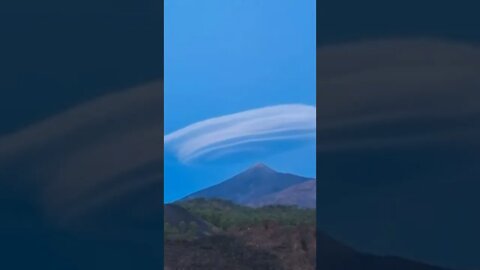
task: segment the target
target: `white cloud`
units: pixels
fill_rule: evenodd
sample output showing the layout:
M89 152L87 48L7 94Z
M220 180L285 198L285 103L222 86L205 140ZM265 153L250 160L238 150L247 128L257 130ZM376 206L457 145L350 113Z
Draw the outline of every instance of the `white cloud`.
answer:
M166 135L164 139L166 149L172 149L175 154L182 162L186 162L208 154L213 154L233 148L252 143L285 140L315 138L316 120L316 108L312 106L300 104L285 104L254 109L204 120L190 125L186 127Z

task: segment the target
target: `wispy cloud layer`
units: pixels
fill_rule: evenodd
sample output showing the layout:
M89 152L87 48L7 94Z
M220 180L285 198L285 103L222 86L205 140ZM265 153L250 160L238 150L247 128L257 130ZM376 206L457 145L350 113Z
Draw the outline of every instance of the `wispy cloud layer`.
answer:
M318 48L317 57L318 64L317 74L318 102L318 115L321 120L318 127L319 149L322 153L340 151L356 151L360 148L368 152L373 148L391 148L402 149L435 143L445 143L463 145L473 143L478 144L480 109L477 102L480 98L480 77L478 76L480 68L480 49L477 45L444 40L424 39L389 39L387 40L374 40L328 46Z
M113 90L108 94L68 109L14 133L0 137L0 175L6 171L13 175L0 181L0 199L9 198L9 191L14 190L18 200L32 202L44 215L41 222L49 222L54 226L61 226L67 229L76 229L97 220L99 212L117 212L119 207L116 203L120 197L130 207L138 207L144 213L153 210L152 218L160 213L160 209L153 209L152 201L156 201L162 193L163 183L162 162L162 148L160 139L163 135L162 121L162 94L163 82L158 81L124 90ZM115 220L115 224L138 224L131 221L133 217L128 214L119 214ZM130 202L130 198L140 198L144 199ZM154 224L145 227L157 226L157 219Z
M204 120L193 124L181 129L166 135L164 139L166 149L171 149L180 161L186 162L211 154L217 154L222 151L226 151L252 143L298 139L315 138L316 122L316 110L314 106L299 104L285 104L254 109Z

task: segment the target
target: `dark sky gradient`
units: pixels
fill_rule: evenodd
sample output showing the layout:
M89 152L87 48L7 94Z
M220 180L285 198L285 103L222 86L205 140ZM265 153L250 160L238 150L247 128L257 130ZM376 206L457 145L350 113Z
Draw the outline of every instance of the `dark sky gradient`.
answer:
M414 36L425 37L439 37L476 42L480 41L480 33L478 29L479 20L476 11L478 7L469 0L452 2L423 0L424 1L404 1L392 2L371 0L367 1L339 0L341 1L317 1L317 46L345 41L360 40L378 37L398 37L403 36L410 37Z
M0 53L2 61L0 84L2 88L0 95L0 105L2 109L0 135L13 131L95 97L158 79L163 73L163 36L162 1L82 1L68 2L51 0L46 2L30 1L20 1L16 4L2 4L0 11L0 33L2 41L2 49Z

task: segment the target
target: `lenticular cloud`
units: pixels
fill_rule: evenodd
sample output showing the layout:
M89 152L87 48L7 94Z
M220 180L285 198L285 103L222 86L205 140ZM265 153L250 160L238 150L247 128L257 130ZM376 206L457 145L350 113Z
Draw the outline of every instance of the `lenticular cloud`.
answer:
M316 121L316 110L314 106L298 104L286 104L255 109L208 119L195 123L166 135L164 139L166 149L171 150L181 162L187 162L208 155L217 154L223 151L228 151L248 144L273 141L300 139L310 139L315 137Z

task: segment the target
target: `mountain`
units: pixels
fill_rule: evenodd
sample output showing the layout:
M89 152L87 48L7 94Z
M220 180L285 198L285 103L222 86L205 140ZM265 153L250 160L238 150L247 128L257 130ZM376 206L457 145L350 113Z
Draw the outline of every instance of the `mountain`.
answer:
M215 198L227 200L243 205L248 205L260 198L277 193L290 187L313 180L311 178L307 178L291 174L278 172L270 168L266 165L262 163L258 163L245 171L221 183L199 191L192 194L181 200L187 200L197 198Z
M259 207L267 205L294 205L305 208L316 208L316 190L317 180L310 180L289 187L281 191L263 196L257 199L252 200L248 205L255 207Z

